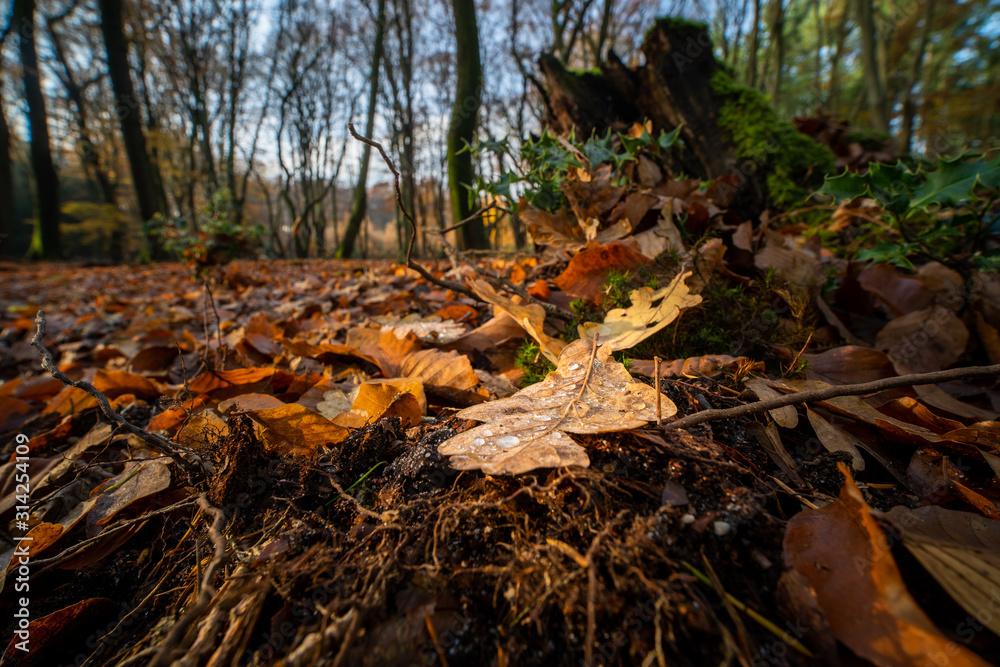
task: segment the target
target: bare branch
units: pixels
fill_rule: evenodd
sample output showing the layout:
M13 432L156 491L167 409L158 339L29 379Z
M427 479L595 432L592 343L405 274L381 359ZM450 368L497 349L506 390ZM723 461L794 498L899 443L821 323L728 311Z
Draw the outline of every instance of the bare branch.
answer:
M709 421L747 416L790 405L797 405L842 396L853 396L874 393L888 389L908 386L934 384L955 380L990 377L995 380L1000 376L1000 364L989 366L965 367L933 372L898 376L865 383L832 386L821 389L794 393L768 400L750 403L732 408L707 410L686 416L664 425L664 429L676 429L685 428Z
M141 439L155 450L168 456L196 480L203 477L207 471L200 457L188 448L165 438L148 432L127 421L124 417L112 408L107 397L88 382L71 378L61 371L56 364L50 351L41 344L46 332L45 311L39 310L36 316L36 332L30 344L42 356L41 367L50 372L53 377L65 384L83 390L97 400L104 415L113 423Z

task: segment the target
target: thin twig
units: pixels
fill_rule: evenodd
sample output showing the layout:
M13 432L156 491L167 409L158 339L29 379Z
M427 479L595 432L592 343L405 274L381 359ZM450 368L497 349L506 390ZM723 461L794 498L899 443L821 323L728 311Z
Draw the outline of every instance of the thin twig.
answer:
M196 480L206 472L201 459L188 448L165 438L148 432L127 421L123 416L112 408L107 397L88 382L70 378L58 368L50 351L41 344L46 332L45 311L39 310L35 318L36 332L30 344L42 357L41 366L56 379L67 385L83 390L97 400L104 415L115 424L141 439L155 450L168 456ZM191 460L181 455L186 454Z
M500 284L509 291L517 294L526 300L540 305L549 313L568 321L572 320L574 316L571 312L561 308L554 304L538 299L530 294L522 287L513 284L507 278L482 267L468 259L465 255L456 249L442 237L443 250L454 258L456 258L468 265L476 272Z
M482 302L481 298L463 285L435 278L411 257L416 237L416 225L410 212L403 206L399 172L380 144L357 133L352 123L348 123L348 130L355 139L376 149L379 153L394 177L396 202L410 226L411 234L406 257L407 266L417 271L422 277L435 284L470 297L477 301ZM453 251L462 261L470 266L478 273L501 283L503 287L527 300L540 305L548 312L567 320L573 319L573 314L557 306L538 299L528 294L526 290L514 285L508 280L473 263L447 241L441 232L441 240L446 252Z
M820 389L793 393L773 399L750 403L732 408L720 409L710 409L683 417L664 426L665 430L685 428L708 421L747 416L781 407L819 401L842 396L852 396L873 393L888 389L908 386L933 384L956 380L988 377L996 380L1000 375L1000 364L989 366L963 367L954 369L886 378L866 383L831 386Z
M396 202L410 226L411 234L407 250L406 261L407 266L415 270L424 278L430 282L439 286L467 296L477 301L482 301L480 298L462 284L435 278L435 277L411 257L417 234L416 224L411 214L403 205L400 181L400 174L380 143L358 134L351 121L348 125L349 133L357 140L376 149L393 175L395 192Z

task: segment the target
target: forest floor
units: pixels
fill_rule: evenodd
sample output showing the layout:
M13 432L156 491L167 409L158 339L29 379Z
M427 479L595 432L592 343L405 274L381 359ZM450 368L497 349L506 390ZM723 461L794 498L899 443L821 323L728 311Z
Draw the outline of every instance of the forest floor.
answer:
M998 489L995 378L944 385L954 394L903 387L671 429L672 418L787 393L896 376L888 354L866 343L830 346L766 368L744 357L706 356L662 366L656 425L651 359L611 356L585 339L564 348L552 328L529 348L514 298L493 307L441 287L390 261L236 261L215 273L210 290L181 263L122 268L3 263L0 408L4 530L29 537L30 652L17 650L18 559L12 546L3 556L4 665L214 664L518 665L815 664L931 664L927 655L965 666L1000 654L995 624L968 607L996 597ZM39 307L45 310L45 347L68 378L83 380L109 398L111 409L138 429L113 426L91 394L42 373L33 340ZM482 260L520 285L556 285L568 263L524 258ZM476 284L474 272L427 263L436 277ZM933 281L893 286L934 300ZM983 348L965 343L953 361L978 360ZM545 346L563 351L555 371L543 366ZM710 289L690 313L715 310ZM142 435L150 432L175 447L172 456ZM569 434L574 446L561 450L550 438ZM932 331L929 356L947 345ZM874 316L855 304L855 324ZM473 428L482 437L451 440ZM830 335L815 325L810 341Z

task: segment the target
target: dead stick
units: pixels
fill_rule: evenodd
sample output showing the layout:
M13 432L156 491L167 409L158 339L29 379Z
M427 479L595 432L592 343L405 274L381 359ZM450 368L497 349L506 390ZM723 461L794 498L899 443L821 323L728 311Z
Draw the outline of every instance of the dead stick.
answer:
M821 389L793 393L773 399L751 403L731 408L721 409L711 409L686 416L665 425L664 429L676 429L685 428L708 421L747 416L781 407L819 401L842 396L852 396L873 393L888 389L908 386L934 384L955 380L987 377L997 379L1000 375L1000 364L988 366L965 367L926 373L898 376L865 383L825 387Z
M39 310L35 318L36 332L30 344L42 356L41 367L62 383L82 390L96 399L104 415L115 424L143 440L153 449L168 456L196 479L206 472L200 458L189 449L177 443L139 428L128 421L119 413L112 408L106 395L101 392L88 382L70 378L58 368L50 351L41 344L46 332L45 311ZM192 460L185 459L182 453L188 455Z
M396 202L410 226L411 234L406 257L407 266L417 271L422 277L435 284L470 297L477 301L482 302L481 298L461 284L435 278L411 257L416 237L416 225L410 213L403 205L398 171L380 143L356 133L353 123L349 123L348 130L355 139L376 149L394 176ZM448 230L439 230L439 235L447 253L449 249L463 261L471 266L477 273L488 276L501 283L507 289L527 300L541 305L547 312L570 321L574 314L555 305L535 298L522 288L516 286L506 279L486 270L470 261L444 238L444 233Z
M407 250L406 261L407 266L415 270L424 278L430 282L439 286L467 296L477 301L483 301L463 284L437 279L421 265L411 258L417 232L416 224L411 214L403 205L400 181L400 174L380 143L358 134L351 121L348 125L349 132L355 139L376 149L393 175L396 202L410 226L411 234Z
M657 426L662 425L661 396L660 389L661 385L660 368L660 364L661 360L658 356L654 356L654 372L655 382L656 406Z

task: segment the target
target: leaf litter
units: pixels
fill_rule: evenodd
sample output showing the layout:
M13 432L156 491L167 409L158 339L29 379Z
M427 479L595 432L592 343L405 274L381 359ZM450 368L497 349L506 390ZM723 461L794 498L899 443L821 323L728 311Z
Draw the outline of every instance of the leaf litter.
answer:
M471 268L428 267L469 288L455 292L389 262L236 262L218 271L208 291L177 264L109 268L0 264L0 440L11 455L15 433L25 433L32 460L23 473L12 457L0 466L0 518L12 533L19 473L29 476L33 624L39 631L34 664L62 664L87 655L91 663L310 664L409 665L415 661L457 664L716 664L731 661L803 665L844 656L880 664L920 664L919 648L944 651L955 664L977 664L1000 653L995 624L968 625L997 590L995 539L1000 511L1000 396L992 379L880 390L671 430L656 425L657 384L663 427L680 415L741 406L760 398L947 367L994 362L1000 325L1000 280L977 270L968 279L934 261L907 270L842 260L801 235L802 227L738 219L718 184L672 181L644 155L634 170L643 190L580 171L567 182L569 207L554 213L523 209L529 231L552 248L533 257L482 258L479 265L527 289L489 282ZM49 346L65 374L94 383L131 423L187 445L205 472L198 474L108 424L92 396L40 374L31 341L37 309L48 310ZM603 278L633 262L647 272L608 310L596 304ZM533 385L515 361L528 340L551 365ZM763 289L758 311L718 311L718 298ZM827 230L850 235L860 209L840 206ZM8 541L0 555L4 599L13 594L13 545ZM585 295L585 309L571 309L571 291ZM682 239L715 236L689 249ZM86 614L106 614L95 631Z

